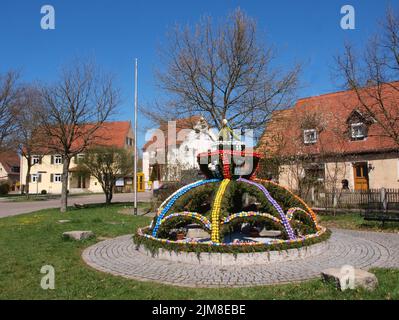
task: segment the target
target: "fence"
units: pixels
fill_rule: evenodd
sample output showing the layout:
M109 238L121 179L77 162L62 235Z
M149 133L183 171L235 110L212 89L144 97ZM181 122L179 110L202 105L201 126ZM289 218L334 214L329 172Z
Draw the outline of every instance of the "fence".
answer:
M316 191L313 189L304 196L304 200L305 200L314 207L329 209L366 209L376 205L377 204L382 204L385 208L399 210L399 189L394 189L382 188L380 189L358 190L337 190L336 192L326 191Z

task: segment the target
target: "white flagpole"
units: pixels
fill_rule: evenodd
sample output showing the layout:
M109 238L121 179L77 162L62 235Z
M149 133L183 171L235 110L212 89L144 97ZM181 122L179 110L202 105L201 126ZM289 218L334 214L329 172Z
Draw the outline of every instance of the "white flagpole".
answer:
M137 124L138 92L138 60L136 57L135 62L135 79L134 100L134 183L134 215L137 215L137 159L138 155L137 150Z

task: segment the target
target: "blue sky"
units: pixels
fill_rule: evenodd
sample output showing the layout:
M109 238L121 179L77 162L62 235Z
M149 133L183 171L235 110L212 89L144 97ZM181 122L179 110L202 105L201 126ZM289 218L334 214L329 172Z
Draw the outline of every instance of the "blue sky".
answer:
M0 6L0 70L17 69L21 71L25 81L50 81L55 78L60 67L78 57L92 58L106 70L113 73L122 92L123 98L119 119L133 119L133 61L136 56L139 60L139 102L148 104L162 96L155 84L154 71L159 65L158 48L164 43L167 30L176 24L193 24L203 15L210 15L217 19L223 17L238 7L257 20L259 29L266 42L271 43L278 48L279 56L276 63L283 68L297 61L303 62L302 86L297 96L302 97L320 94L340 89L331 78L331 70L334 65L333 56L339 53L345 41L350 41L359 46L363 46L367 39L376 29L378 21L382 19L387 5L391 4L395 10L399 10L398 1L380 0L347 1L333 0L282 0L276 1L254 0L178 0L156 1L88 0L84 1L68 0L59 1L51 0L42 1L30 0L2 0ZM40 27L40 7L46 4L54 5L56 15L56 29L44 31ZM356 11L356 30L344 30L340 28L340 8L346 4L353 5ZM149 123L141 117L139 123L142 128L147 127ZM144 143L144 132L140 130L139 145Z

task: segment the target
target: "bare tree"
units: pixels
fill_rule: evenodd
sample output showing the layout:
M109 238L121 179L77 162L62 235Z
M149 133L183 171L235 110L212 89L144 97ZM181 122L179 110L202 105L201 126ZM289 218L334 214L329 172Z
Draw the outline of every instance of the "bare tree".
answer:
M164 62L165 68L157 72L160 87L168 93L170 99L165 103L159 104L150 111L144 112L157 122L161 119L167 119L185 117L200 114L204 116L210 125L220 129L222 125L222 120L227 119L232 128L258 129L262 130L272 111L284 107L288 107L292 104L293 93L298 83L299 64L286 72L274 66L275 54L271 47L264 46L257 37L256 22L238 9L227 17L226 21L215 27L210 17L203 19L192 29L176 27L169 38L169 45L161 52L161 58Z
M323 188L331 196L325 198L325 206L326 208L330 206L329 199L331 199L331 203L335 214L336 207L338 206L344 189L343 188L342 181L346 179L348 167L345 156L347 149L348 130L339 115L329 112L320 114L318 114L319 123L318 127L323 127L323 130L328 131L328 134L319 136L318 143L319 151L317 159L318 162L323 164L324 174Z
M59 80L53 85L44 88L42 92L44 107L45 105L44 113L41 120L41 129L43 133L48 139L46 147L53 152L62 155L63 159L62 185L61 202L61 212L67 211L68 175L68 171L71 159L76 155L83 152L93 141L104 138L96 135L97 131L108 118L112 115L116 108L118 103L119 95L118 91L114 89L112 78L108 75L101 73L93 64L87 63L76 63L70 67L63 69Z
M14 115L16 104L18 97L19 88L17 83L19 76L17 72L13 71L8 72L0 75L0 151L5 148L9 147L7 139L14 133L15 127Z
M118 179L133 174L134 155L124 148L96 146L87 150L84 156L80 161L77 170L83 174L87 173L95 177L99 182L103 190L106 197L106 204L110 204L112 200L115 184Z
M380 129L378 135L389 137L399 146L399 101L397 97L399 93L399 49L399 15L394 13L392 9L388 8L384 21L381 25L381 30L369 40L368 45L362 53L358 53L350 44L346 44L343 55L336 58L339 74L344 80L346 87L354 91L359 101L360 109L365 115L374 119Z
M262 173L267 176L271 166L275 167L275 177L284 174L286 183L302 197L307 198L310 193L318 190L323 191L328 190L332 197L338 199L341 193L340 180L345 177L346 169L344 157L347 135L345 126L341 125L341 119L336 115L330 112L321 112L322 109L306 110L298 114L293 109L275 113L265 132L260 150L264 151L266 162L262 169L266 172ZM317 139L309 144L304 142L304 132L309 129L315 130Z
M267 125L264 135L260 144L259 150L264 154L263 164L260 168L263 172L258 173L269 179L279 179L283 174L287 184L291 189L296 191L300 196L306 196L309 190L303 182L305 165L311 161L312 155L308 153L306 147L303 142L303 135L300 128L305 127L309 121L306 116L302 116L303 120L292 115L293 109L290 110L278 111L274 113L272 119Z
M45 114L43 107L41 93L39 88L32 86L26 86L21 89L17 103L18 107L15 113L14 119L16 128L14 135L13 141L19 150L19 154L26 159L27 169L25 179L25 187L24 191L28 198L29 196L29 186L31 169L33 165L32 158L33 155L40 155L42 151L40 147L43 143L42 138L38 131L38 125Z

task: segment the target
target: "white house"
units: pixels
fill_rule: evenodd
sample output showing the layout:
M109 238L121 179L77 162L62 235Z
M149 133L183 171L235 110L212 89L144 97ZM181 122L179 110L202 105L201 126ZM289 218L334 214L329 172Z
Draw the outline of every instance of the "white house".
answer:
M177 119L176 121L162 124L157 130L154 130L150 133L146 143L143 148L143 172L145 176L146 186L149 187L149 181L177 181L180 179L182 170L194 169L199 168L197 162L197 155L201 152L205 152L212 149L212 145L216 140L217 135L210 130L209 126L203 117L198 116L194 116L189 118Z

